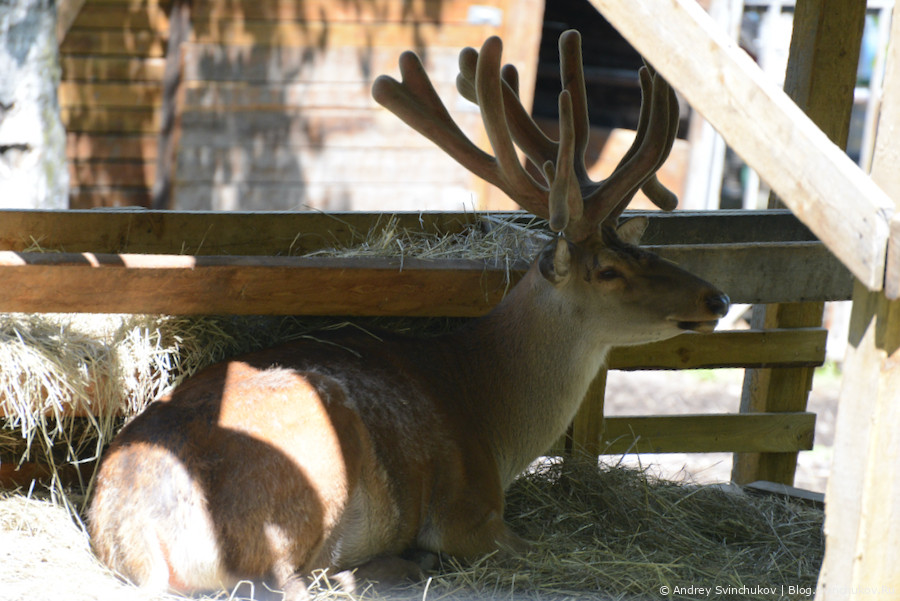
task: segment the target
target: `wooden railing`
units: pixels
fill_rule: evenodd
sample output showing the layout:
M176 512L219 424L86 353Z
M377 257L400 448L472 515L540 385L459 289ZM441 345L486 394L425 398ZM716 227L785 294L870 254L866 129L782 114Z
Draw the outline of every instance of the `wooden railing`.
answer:
M527 267L527 257L509 267L471 259L331 258L293 256L348 242L361 233L394 222L404 227L452 233L480 216L472 213L410 213L387 217L383 214L255 213L197 213L107 210L103 211L0 211L0 312L82 312L105 313L474 316L487 312ZM737 303L768 303L805 300L849 299L853 281L848 271L787 211L653 214L645 239L651 248L720 286ZM602 418L605 373L599 375L574 424L570 440L580 448L597 453L648 452L794 452L812 448L815 415L807 412ZM609 369L689 369L719 367L791 367L820 365L824 361L826 332L822 327L793 329L725 331L708 334L687 334L659 343L615 350L610 357Z

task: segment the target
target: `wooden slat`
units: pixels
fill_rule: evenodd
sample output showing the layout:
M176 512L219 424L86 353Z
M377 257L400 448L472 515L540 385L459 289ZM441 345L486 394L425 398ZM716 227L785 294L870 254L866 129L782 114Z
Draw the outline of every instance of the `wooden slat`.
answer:
M860 280L873 290L882 289L889 220L894 207L890 199L764 74L753 60L731 40L693 0L679 0L663 3L652 0L635 0L626 3L615 0L590 0L624 37L720 132L728 143L751 165L803 222L807 224Z
M62 55L90 55L157 58L165 56L165 38L158 33L147 31L107 30L98 31L86 30L70 30L60 49Z
M313 48L336 47L368 48L384 46L400 46L408 48L437 47L461 48L467 46L479 46L489 36L497 33L497 28L489 25L471 25L424 23L392 23L375 26L363 23L281 22L223 20L218 22L195 22L193 39L195 43L253 46L309 47ZM71 38L78 32L72 31L66 44L76 44ZM99 50L103 51L107 44L99 44Z
M152 184L155 172L155 164L151 162L137 161L117 161L113 162L69 162L70 186L148 186Z
M124 107L129 108L156 107L161 101L161 91L159 82L143 83L138 82L118 83L87 83L63 81L58 87L59 102L61 107L89 107L93 110L102 107Z
M325 215L312 213L173 213L144 211L124 213L7 211L0 222L0 248L21 251L36 241L45 249L73 252L232 255L267 255L304 254L325 246L344 243L370 229L378 214ZM850 291L850 276L819 242L718 245L675 245L652 247L663 256L675 261L715 283L727 292L735 302L770 302L848 298ZM398 216L402 223L418 229L420 219L429 227L451 231L474 217L464 214L405 213ZM512 277L518 277L525 264L513 268ZM261 269L263 264L247 264L243 269ZM673 219L658 214L657 219Z
M843 382L835 424L834 459L826 491L825 550L816 598L822 601L841 601L854 596L850 592L869 591L880 600L897 601L900 597L900 437L900 300L891 300L883 293L868 291L858 284L854 291L847 352L843 365ZM900 128L900 23L895 10L885 69L884 97L873 158L872 178L900 204L900 177L897 172L897 159L900 148L897 133Z
M735 303L757 303L847 300L852 292L852 277L838 259L819 242L798 242L794 243L762 243L707 245L696 246L680 245L648 247L685 268L710 281L729 294Z
M93 56L88 57L64 55L60 57L63 81L108 81L131 82L161 82L164 66L164 58L101 57Z
M818 366L824 362L827 331L823 328L805 328L801 329L723 331L712 334L686 334L664 341L640 346L615 348L610 354L608 368L613 369L687 369L733 367Z
M503 266L487 267L479 260L427 261L412 259L339 259L149 255L114 255L59 253L17 253L0 251L0 281L4 282L0 306L2 312L65 312L211 314L476 316L484 313L501 299L507 287L507 274Z
M397 23L406 22L431 23L468 23L469 2L438 0L381 0L377 3L339 2L332 0L307 0L300 2L293 0L276 0L265 2L250 0L240 0L226 5L214 3L200 3L195 10L197 19L218 20L239 15L246 20L287 20L304 21L319 20L324 16L331 22ZM477 4L481 6L503 7L508 4L502 0L479 0Z
M84 133L117 134L151 134L158 131L160 122L159 110L155 108L133 108L129 109L109 108L74 107L63 107L60 111L62 121L68 132Z
M157 146L157 138L153 135L115 135L89 134L72 132L67 135L66 153L69 160L93 160L97 161L105 159L124 160L146 160L151 161L156 158Z
M2 256L0 271L9 296L0 303L0 311L167 313L177 314L214 313L401 315L481 315L500 300L495 291L505 286L506 269L487 265L480 261L456 260L375 259L371 258L347 260L304 258L150 255L96 255L96 266L80 254L14 253L7 250ZM789 280L768 285L777 302L787 295L808 295L808 291ZM757 280L745 280L741 289L726 289L738 302L759 294ZM525 261L512 266L508 276L515 282L525 270ZM790 257L785 253L781 258L783 265ZM117 295L116 290L128 290L128 294ZM346 295L339 287L347 287Z
M609 454L636 453L664 453L681 452L696 453L719 452L792 452L812 449L816 415L808 412L792 413L725 414L654 416L610 416L605 418L605 431L601 445L602 452Z
M124 3L88 2L80 11L72 26L78 29L111 29L152 30L164 36L168 31L169 23L165 10L161 8L160 3L152 0L144 3Z
M0 250L23 250L22 240L32 236L41 238L50 249L72 252L180 254L186 247L191 253L214 254L277 255L291 249L298 254L349 241L349 231L366 232L395 218L400 227L429 232L457 232L462 224L470 223L484 215L492 215L501 220L520 219L524 225L534 218L523 211L512 213L445 212L416 212L387 215L381 212L287 212L89 211L15 210L0 210ZM706 246L728 243L808 241L809 232L787 211L696 211L671 213L627 211L624 216L641 215L650 220L645 238L649 244L659 246L691 245ZM119 137L84 138L113 146L109 153L117 158L130 158L114 146Z
M397 191L419 183L466 186L470 175L463 169L457 169L457 164L438 148L317 148L311 145L294 148L274 147L264 151L248 146L225 149L212 149L199 146L180 149L175 179L181 184L193 183L210 185L216 183L223 172L231 174L230 180L236 184L285 185L293 188L294 193L316 183L335 183L350 187L376 183L391 185ZM415 165L415 169L404 169L405 165Z
M0 250L23 251L30 245L30 238L39 239L44 249L68 252L233 255L269 255L304 254L329 246L344 245L374 229L395 221L401 227L427 232L456 232L476 218L475 213L405 213L394 215L354 212L327 214L316 212L202 212L136 211L74 211L0 210Z
M237 81L272 84L299 81L318 81L339 82L369 80L375 75L385 73L399 77L398 55L411 47L398 40L396 44L369 48L362 57L358 48L338 46L319 47L245 46L192 43L185 44L184 81ZM458 72L458 47L430 47L423 59L430 78L433 82L454 82Z

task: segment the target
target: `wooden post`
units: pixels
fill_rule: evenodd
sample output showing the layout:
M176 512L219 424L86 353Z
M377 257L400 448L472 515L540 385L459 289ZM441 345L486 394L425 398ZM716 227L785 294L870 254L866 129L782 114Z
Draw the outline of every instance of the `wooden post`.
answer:
M180 130L180 110L182 102L183 43L189 41L191 33L191 10L192 0L175 0L171 8L169 37L162 85L163 89L162 114L158 142L156 175L151 191L151 209L169 209L173 206L172 187L176 169Z
M883 600L900 598L900 438L900 301L889 299L884 292L871 292L858 283L854 295L849 341L836 424L834 461L826 493L826 551L815 599L826 601L866 596ZM884 95L871 176L900 207L900 179L896 174L896 159L899 147L896 135L900 122L900 19L894 16L885 74ZM894 237L888 255L895 252L898 239Z
M826 0L800 0L796 5L785 85L785 91L839 147L846 147L865 15L865 4L854 0L829 1L826 11ZM791 369L755 369L746 371L740 409L742 413L753 412L805 411L815 368L795 368ZM762 454L735 454L732 480L740 485L763 479L789 485L793 483L797 460L796 453ZM824 302L755 305L752 327L756 329L810 327L822 325ZM773 194L769 201L769 208L783 208L781 201Z

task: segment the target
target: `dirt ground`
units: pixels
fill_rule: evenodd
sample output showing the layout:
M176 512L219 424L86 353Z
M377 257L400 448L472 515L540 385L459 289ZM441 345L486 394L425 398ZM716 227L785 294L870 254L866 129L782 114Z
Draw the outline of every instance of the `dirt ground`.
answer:
M716 413L737 412L739 408L744 370L724 369L726 370L609 372L605 410L607 415L630 415ZM834 367L826 367L817 371L807 409L817 414L814 449L800 453L794 486L824 493L831 464L835 417L840 386L840 375ZM686 476L700 483L729 482L732 465L732 455L727 453L669 454L626 456L623 461L628 464L641 464L666 477L675 478Z

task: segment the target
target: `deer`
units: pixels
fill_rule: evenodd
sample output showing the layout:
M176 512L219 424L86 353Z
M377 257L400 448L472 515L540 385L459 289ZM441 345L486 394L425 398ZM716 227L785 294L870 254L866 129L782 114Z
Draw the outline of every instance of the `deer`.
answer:
M405 52L398 58L402 82L382 74L371 86L374 98L478 176L495 185L530 212L549 221L552 235L522 278L492 310L447 333L427 338L386 332L373 335L350 327L232 358L200 370L128 423L103 454L88 512L88 529L96 556L111 569L140 586L183 593L228 589L244 579L270 584L290 599L304 599L312 575L323 570L344 579L350 589L364 582L395 583L422 577L430 556L452 556L467 562L493 552L516 555L529 547L504 521L504 491L565 432L611 348L666 339L688 331L711 332L729 307L729 297L713 285L637 245L648 223L642 216L619 222L622 212L640 188L663 209L673 209L677 199L655 176L674 143L678 121L677 98L664 79L649 66L640 68L642 103L636 139L609 178L592 181L583 162L589 129L579 33L570 30L560 37L559 140L544 135L522 105L515 67L501 65L502 41L495 36L460 53L459 93L479 106L494 156L480 149L459 129L437 95L417 54ZM524 169L517 149L537 168Z

